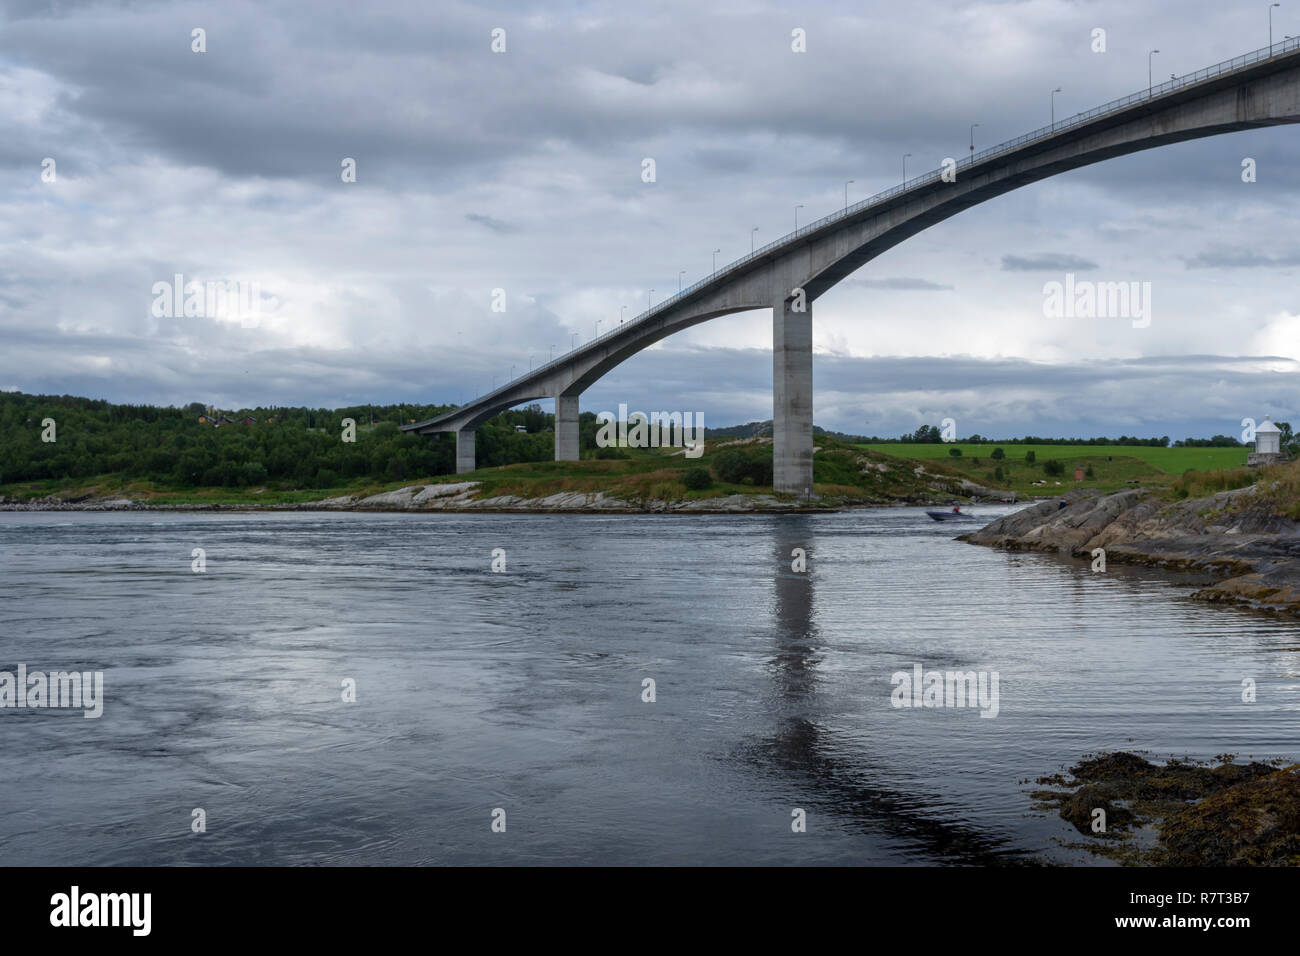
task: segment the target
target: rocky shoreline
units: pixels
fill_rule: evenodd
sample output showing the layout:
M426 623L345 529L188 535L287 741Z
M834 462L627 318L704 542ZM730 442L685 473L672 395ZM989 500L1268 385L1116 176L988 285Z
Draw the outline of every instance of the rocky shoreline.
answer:
M0 500L0 511L21 512L175 511L179 512L316 511L407 512L570 513L720 513L826 511L835 509L822 505L804 505L772 495L732 495L715 498L674 501L655 499L632 501L599 492L566 492L539 498L512 495L478 498L478 481L410 486L370 496L343 496L307 502L264 504L252 502L189 503L185 504L154 503L122 497L93 497L66 499L55 496L26 501Z
M413 485L369 496L348 495L298 503L259 504L255 502L166 504L121 497L91 496L70 499L54 495L27 501L0 498L0 511L331 511L420 512L559 513L684 513L707 514L825 512L854 507L945 505L962 496L976 500L1015 501L1015 494L985 487L966 480L946 480L935 485L919 498L819 498L809 502L768 494L734 494L710 498L678 500L624 498L604 492L564 492L532 498L515 495L502 495L479 498L481 482L471 481ZM919 478L934 478L919 467L913 470Z
M1127 490L1111 494L1073 491L997 520L959 539L970 543L1008 549L1063 554L1092 560L1095 549L1103 549L1106 562L1202 573L1215 578L1214 583L1193 593L1193 598L1291 614L1300 614L1300 524L1278 515L1270 505L1257 499L1254 486L1170 504L1151 491Z

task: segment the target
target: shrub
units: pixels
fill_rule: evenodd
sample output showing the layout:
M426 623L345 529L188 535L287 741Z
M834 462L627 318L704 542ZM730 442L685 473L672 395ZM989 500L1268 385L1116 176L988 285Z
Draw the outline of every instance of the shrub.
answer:
M1005 451L1000 447L996 447L991 454L991 458L995 460L1002 460L1005 456Z
M1050 459L1044 462L1043 469L1046 476L1058 477L1064 474L1064 464L1058 460Z
M749 474L749 460L743 452L734 448L727 448L717 455L712 464L712 470L719 480L729 483L740 483Z
M1025 459L1026 463L1030 464L1034 464L1036 460L1035 451L1031 450L1026 453Z
M1090 462L1086 468L1085 475L1086 478L1091 479L1095 477L1092 465Z
M691 468L686 471L682 479L684 486L690 490L703 490L709 488L712 484L712 477L709 471L702 467L697 466Z
M593 455L595 459L607 460L614 459L628 459L632 456L622 448L615 446L597 447Z
M1004 479L1004 475L1002 467L999 465L995 470L994 475L995 479L1000 482Z
M949 449L949 453L951 457L961 457L962 453L961 449L957 447L953 447Z

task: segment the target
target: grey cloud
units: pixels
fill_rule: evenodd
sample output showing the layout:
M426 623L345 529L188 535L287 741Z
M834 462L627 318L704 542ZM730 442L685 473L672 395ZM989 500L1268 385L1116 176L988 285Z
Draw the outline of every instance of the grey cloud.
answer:
M465 213L466 220L480 224L493 231L500 234L512 233L516 231L516 227L508 223L485 214L473 213Z
M955 289L953 285L936 283L926 279L902 277L893 277L881 279L871 279L849 280L848 285L871 289L907 291L946 291Z
M1098 264L1086 258L1065 254L1040 254L1034 256L1024 257L1012 255L1003 255L1001 267L1003 271L1048 271L1052 272L1093 270L1099 268Z
M1300 253L1290 253L1283 255L1275 255L1244 249L1220 249L1201 252L1184 260L1188 269L1212 269L1278 268L1300 265Z

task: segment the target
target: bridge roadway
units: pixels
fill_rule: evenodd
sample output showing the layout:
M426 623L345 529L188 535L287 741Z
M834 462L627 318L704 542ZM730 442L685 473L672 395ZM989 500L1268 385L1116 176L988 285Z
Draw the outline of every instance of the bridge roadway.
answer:
M541 398L555 398L555 459L578 460L579 395L618 364L668 335L724 315L765 308L773 309L773 385L774 489L781 493L810 494L813 484L812 301L866 263L903 240L974 205L1050 176L1133 152L1207 136L1300 121L1300 37L1162 83L959 160L945 172L941 167L806 226L757 250L593 340L439 417L401 427L420 434L455 432L457 473L475 470L474 428L505 409Z

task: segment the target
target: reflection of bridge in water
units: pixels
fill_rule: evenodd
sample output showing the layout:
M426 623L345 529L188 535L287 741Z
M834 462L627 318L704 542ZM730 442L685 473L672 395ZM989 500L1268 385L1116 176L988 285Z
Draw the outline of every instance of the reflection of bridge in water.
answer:
M837 817L855 827L911 842L926 861L978 865L1020 865L1037 863L1028 853L964 823L940 820L931 810L939 801L938 795L920 792L906 795L871 783L869 754L862 754L847 762L839 756L845 743L823 727L816 712L819 629L814 612L815 523L809 516L793 515L779 521L774 538L776 576L774 582L774 622L778 643L770 667L775 683L776 707L786 717L774 734L748 749L746 756L757 769L790 784L808 788L800 805L821 815ZM801 547L809 554L808 572L791 571L791 551ZM881 701L889 699L888 675L881 672Z
M1053 124L958 161L948 171L934 170L808 225L751 253L598 338L452 411L402 428L422 434L456 433L458 473L475 470L474 428L504 409L540 398L555 398L555 459L578 460L579 396L595 381L630 357L671 334L720 316L765 308L773 308L774 376L774 488L797 494L813 486L811 302L866 263L907 238L974 205L1049 176L1122 155L1190 139L1272 125L1300 122L1300 38L1289 38L1280 43L1163 83Z

